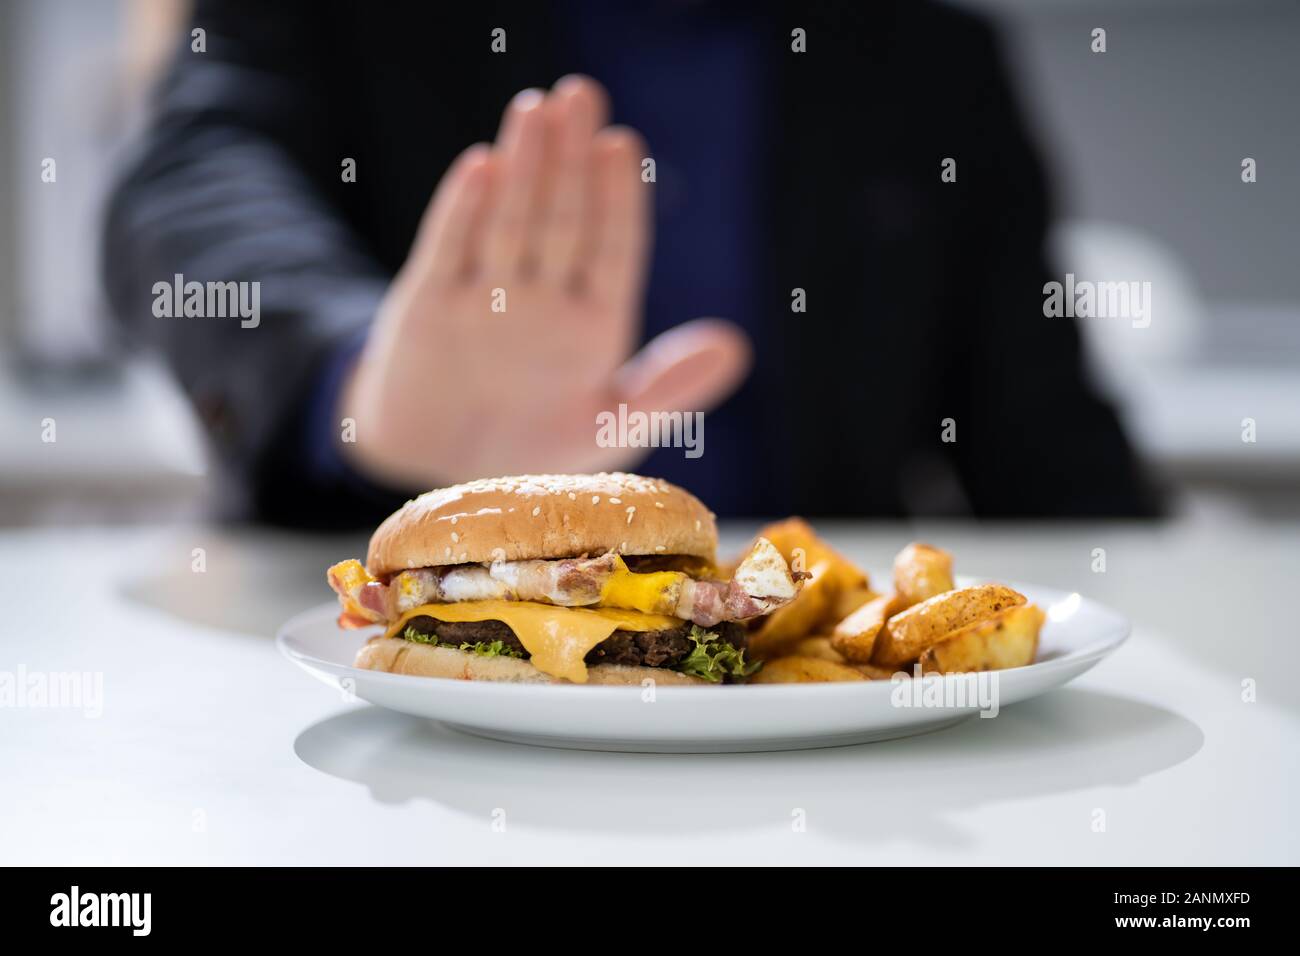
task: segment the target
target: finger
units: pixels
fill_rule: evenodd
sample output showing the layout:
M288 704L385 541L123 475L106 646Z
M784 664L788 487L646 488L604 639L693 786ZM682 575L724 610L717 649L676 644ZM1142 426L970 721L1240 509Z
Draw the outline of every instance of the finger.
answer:
M572 282L588 217L589 193L594 190L590 171L592 139L607 117L607 97L598 83L585 77L570 76L557 83L547 103L554 105L555 120L548 142L548 165L543 180L547 188L544 206L535 236L530 239L542 278L558 285L568 285Z
M640 178L640 162L646 151L643 140L635 131L611 126L597 134L593 143L596 191L589 242L579 265L582 283L588 294L598 301L619 309L632 309L639 300L644 282L651 227L649 218L650 186Z
M609 94L597 80L581 74L569 74L556 82L552 91L558 94L578 96L589 103L593 122L592 132L594 133L608 124L610 111Z
M475 224L482 214L486 189L489 177L490 148L485 144L477 144L470 147L457 157L444 175L422 219L410 259L416 263L426 281L445 284L464 276L473 267L474 253L471 242Z
M503 281L513 277L520 266L527 236L527 226L532 215L542 161L545 138L544 96L537 90L526 90L516 96L507 109L498 139L500 162L494 177L494 207L489 216L483 241L482 270L491 279Z
M698 319L676 327L656 337L625 363L616 376L615 389L617 397L631 408L649 411L708 411L728 397L746 378L752 363L752 347L745 333L732 323L717 319Z

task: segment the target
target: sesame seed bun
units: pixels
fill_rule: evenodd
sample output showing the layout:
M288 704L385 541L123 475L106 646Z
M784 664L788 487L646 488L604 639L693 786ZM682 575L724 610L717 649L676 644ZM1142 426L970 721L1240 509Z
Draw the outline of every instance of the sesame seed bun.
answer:
M718 534L713 514L693 495L664 481L623 473L603 473L592 475L537 475L485 479L429 492L409 502L383 522L370 541L366 564L369 573L381 578L405 569L505 560L556 559L613 551L628 555L686 555L714 563Z

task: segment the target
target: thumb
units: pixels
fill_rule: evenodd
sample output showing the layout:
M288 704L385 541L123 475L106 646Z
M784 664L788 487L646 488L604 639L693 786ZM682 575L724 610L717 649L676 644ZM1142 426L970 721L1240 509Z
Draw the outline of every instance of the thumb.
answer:
M649 411L707 411L719 404L743 382L752 365L752 346L744 332L733 323L719 319L697 319L669 330L654 338L620 368L615 379L616 396L631 408Z

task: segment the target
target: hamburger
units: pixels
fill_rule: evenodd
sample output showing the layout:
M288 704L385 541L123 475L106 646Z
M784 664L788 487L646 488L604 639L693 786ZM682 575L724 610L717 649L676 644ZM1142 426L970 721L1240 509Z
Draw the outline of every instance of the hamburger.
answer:
M717 533L714 515L693 495L664 481L623 473L586 475L536 475L481 480L433 491L410 501L384 521L371 538L364 565L353 558L330 567L327 580L341 602L340 627L381 627L357 654L357 667L395 673L470 680L589 684L639 684L648 678L663 684L707 685L745 680L758 666L746 657L747 625L793 600L805 575L793 571L772 543L760 537L725 581L716 564Z

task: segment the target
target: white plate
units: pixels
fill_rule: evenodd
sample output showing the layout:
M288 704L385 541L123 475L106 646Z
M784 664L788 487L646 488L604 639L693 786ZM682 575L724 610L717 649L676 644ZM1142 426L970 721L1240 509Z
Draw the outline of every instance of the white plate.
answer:
M981 675L949 675L910 679L817 684L698 687L598 687L488 683L391 674L352 667L355 652L377 629L342 631L336 627L337 603L319 606L290 619L276 636L281 652L304 669L375 705L440 721L460 731L513 742L575 749L649 752L706 753L800 749L855 744L911 735L944 728L982 712L995 716L996 710L1067 683L1116 649L1129 634L1129 623L1120 615L1078 595L1026 585L1011 584L1048 612L1035 664Z

